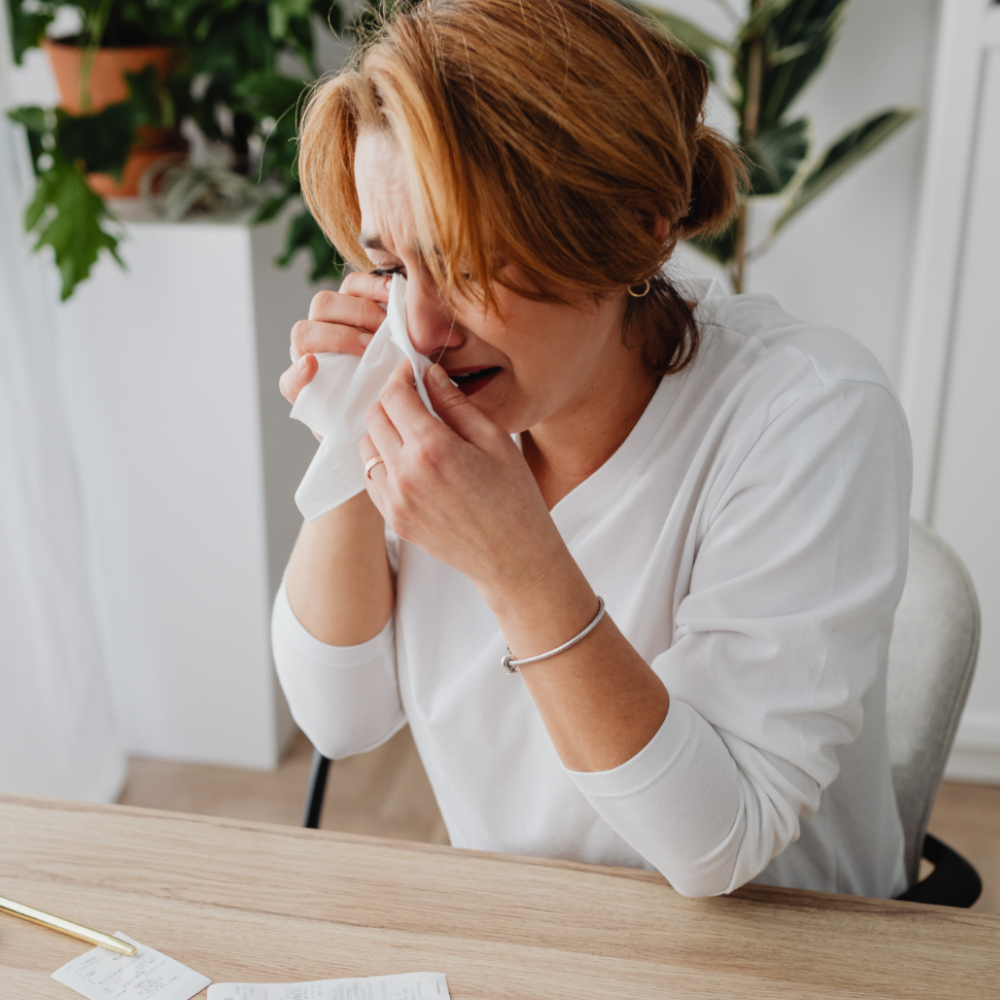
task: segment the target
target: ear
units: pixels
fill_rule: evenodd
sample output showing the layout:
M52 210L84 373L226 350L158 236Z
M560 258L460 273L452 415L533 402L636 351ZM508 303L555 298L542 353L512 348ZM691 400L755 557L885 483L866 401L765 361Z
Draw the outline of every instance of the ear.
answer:
M634 210L638 221L642 229L661 243L666 243L670 235L671 227L669 220L653 207L649 205L638 208Z

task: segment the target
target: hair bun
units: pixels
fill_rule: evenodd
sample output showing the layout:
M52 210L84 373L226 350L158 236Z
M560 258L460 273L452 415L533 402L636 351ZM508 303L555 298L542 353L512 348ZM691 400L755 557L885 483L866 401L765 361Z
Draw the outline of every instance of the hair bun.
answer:
M712 128L699 124L692 138L696 151L692 168L691 196L687 212L678 222L678 235L687 238L699 233L716 233L725 229L738 207L740 191L746 179L746 169L742 155L734 145Z

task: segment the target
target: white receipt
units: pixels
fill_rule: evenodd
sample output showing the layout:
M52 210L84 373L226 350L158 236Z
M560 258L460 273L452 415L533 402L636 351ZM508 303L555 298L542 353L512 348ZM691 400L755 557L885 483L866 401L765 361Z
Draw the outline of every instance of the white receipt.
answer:
M349 978L297 983L273 984L240 984L226 983L211 985L207 1000L450 1000L445 973L417 972L415 973L365 978Z
M364 466L357 446L366 433L365 416L368 408L377 401L382 388L401 361L409 360L414 370L417 392L429 412L434 413L423 379L432 361L415 351L407 331L405 309L405 279L396 274L391 283L386 317L360 359L355 355L324 353L316 355L319 368L312 381L303 388L290 414L322 437L322 442L295 495L296 502L305 519L311 521L365 490Z
M68 963L52 974L52 978L91 1000L188 1000L211 983L210 979L157 951L141 944L118 931L114 936L136 946L136 956L126 956L98 947L94 948Z

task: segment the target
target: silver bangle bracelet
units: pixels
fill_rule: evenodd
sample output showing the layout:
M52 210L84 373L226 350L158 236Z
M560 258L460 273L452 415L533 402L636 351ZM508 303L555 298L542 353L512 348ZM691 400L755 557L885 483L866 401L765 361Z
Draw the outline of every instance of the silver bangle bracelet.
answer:
M536 656L520 660L515 660L509 647L507 647L507 654L502 659L501 663L509 674L517 673L519 667L549 659L567 650L582 640L595 629L605 613L605 604L604 599L598 596L599 605L597 613L590 623L578 634L567 642L552 650Z

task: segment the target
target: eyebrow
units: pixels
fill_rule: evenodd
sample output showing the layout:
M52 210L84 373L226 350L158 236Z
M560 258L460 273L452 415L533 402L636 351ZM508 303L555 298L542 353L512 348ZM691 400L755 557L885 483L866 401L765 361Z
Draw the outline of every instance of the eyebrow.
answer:
M362 233L359 239L359 243L363 248L382 252L395 256L397 255L385 245L378 234L372 234L366 235ZM423 256L422 251L417 247L413 247L412 252L418 256Z

